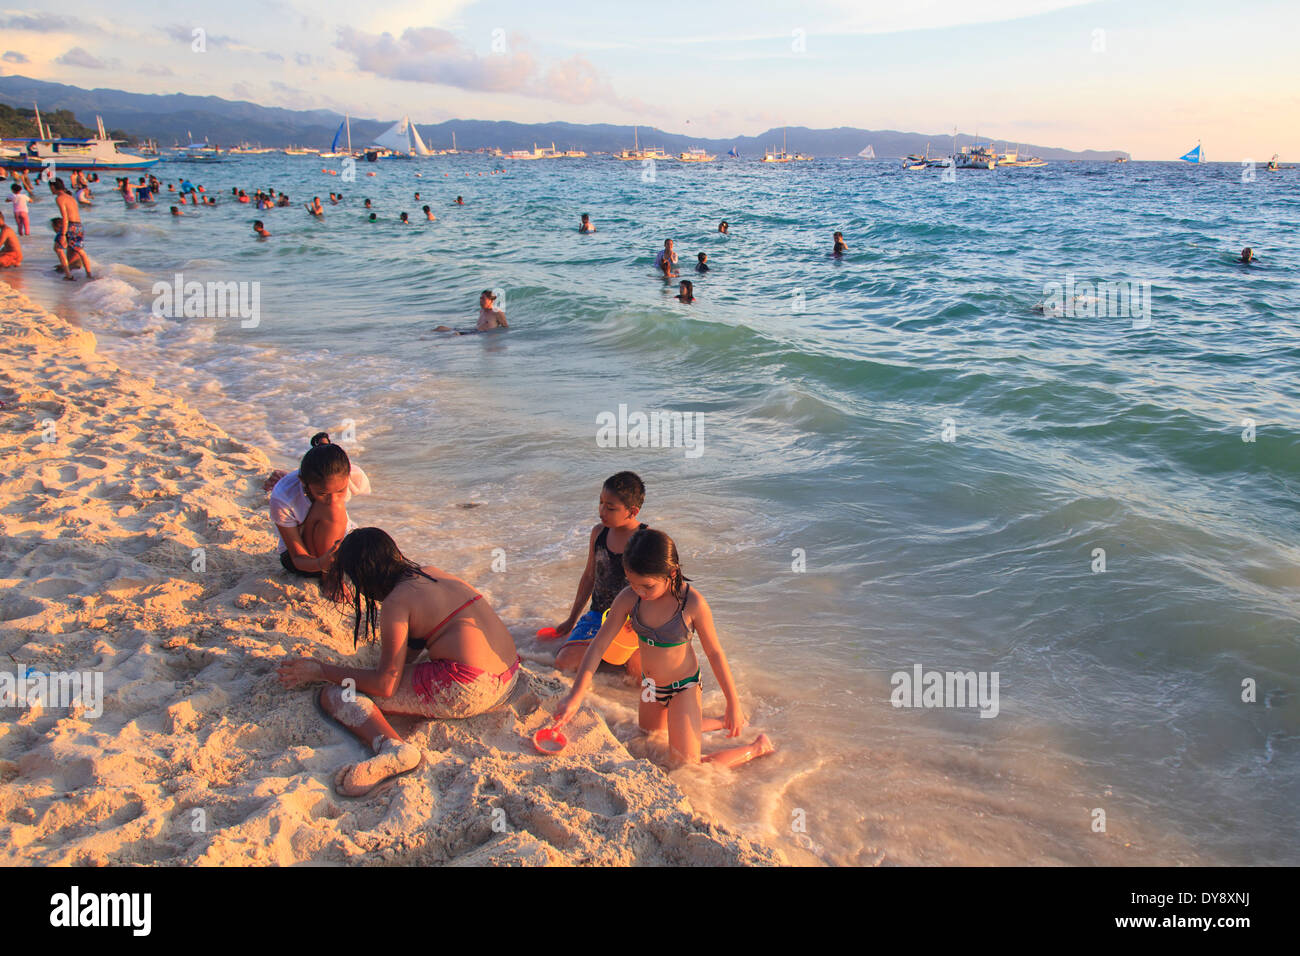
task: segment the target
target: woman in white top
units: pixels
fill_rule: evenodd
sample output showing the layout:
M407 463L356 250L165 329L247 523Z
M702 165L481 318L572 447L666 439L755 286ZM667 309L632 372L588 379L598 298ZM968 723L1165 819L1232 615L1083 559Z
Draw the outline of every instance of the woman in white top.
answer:
M270 494L270 516L280 535L280 561L285 570L304 576L316 577L329 567L338 544L352 526L346 511L346 503L353 495L369 493L370 487L364 472L352 465L344 449L331 443L327 436L304 455L299 468L280 477Z

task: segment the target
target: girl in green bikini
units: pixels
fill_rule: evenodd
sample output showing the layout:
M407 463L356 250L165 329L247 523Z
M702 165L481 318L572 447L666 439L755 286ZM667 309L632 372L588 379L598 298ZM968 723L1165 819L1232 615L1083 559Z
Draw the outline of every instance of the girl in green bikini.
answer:
M701 736L705 721L702 712L701 668L691 644L691 632L696 632L726 699L726 715L720 722L710 718L708 729L726 729L730 738L740 736L746 722L730 670L716 634L709 605L682 574L676 548L669 536L655 529L644 528L632 534L622 556L629 586L614 599L605 621L587 648L572 689L558 710L553 727L561 727L575 716L600 662L625 620L629 620L640 644L643 675L639 720L641 728L649 732L666 730L674 759L686 763L713 762L729 768L774 751L774 744L762 733L750 745L732 748L701 757Z

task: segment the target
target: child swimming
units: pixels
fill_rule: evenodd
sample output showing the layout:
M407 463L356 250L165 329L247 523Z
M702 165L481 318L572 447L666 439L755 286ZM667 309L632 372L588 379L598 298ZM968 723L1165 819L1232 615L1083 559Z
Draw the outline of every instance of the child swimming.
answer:
M645 486L639 476L630 471L622 471L608 478L602 487L598 502L598 524L592 528L589 537L587 562L581 577L570 615L554 629L558 638L568 636L568 640L555 656L556 669L568 672L576 671L585 652L601 625L603 616L615 598L627 585L622 559L625 546L633 533L648 526L636 520L644 504ZM611 663L626 663L629 676L639 675L640 653L635 650L628 659ZM591 607L583 614L583 608L589 598Z
M351 595L354 610L354 648L365 620L365 636L372 641L379 631L380 657L374 668L346 667L310 658L290 657L280 664L277 677L285 688L322 680L328 684L317 695L319 709L373 749L375 757L341 769L334 778L334 790L344 797L364 796L393 778L416 769L424 758L418 747L404 741L387 720L389 713L430 718L468 718L497 707L509 697L517 682L521 663L509 631L479 592L463 580L432 566L421 567L404 556L390 536L376 527L352 531L341 543L324 583L327 593ZM429 659L416 662L423 652Z
M697 254L697 264L694 270L701 274L709 272L709 267L707 263L707 254L703 252Z
M581 216L581 220L578 229L579 233L593 233L597 230L589 218L589 214L583 213Z
M842 237L842 233L837 231L833 235L834 244L832 256L841 257L848 249L847 245Z
M731 737L739 736L747 722L724 654L715 632L710 608L700 593L689 586L682 572L675 545L667 533L647 528L633 533L622 556L629 586L614 599L608 616L588 648L570 694L560 703L552 727L562 727L577 713L600 660L627 617L638 638L642 657L643 689L639 711L639 726L648 733L666 730L673 760L692 765L706 760L729 768L773 752L776 748L764 733L750 744L701 756L701 733L708 727L702 713L701 669L691 645L691 632L696 632L726 699L726 711L721 723Z
M263 221L259 220L254 222L253 227L254 233L260 238L269 238L271 235L264 225Z
M688 280L682 280L679 285L679 294L675 297L681 302L687 304L693 303L695 300L693 293L693 283Z
M431 207L428 205L424 205L422 209L428 221L436 221L436 217L431 211Z

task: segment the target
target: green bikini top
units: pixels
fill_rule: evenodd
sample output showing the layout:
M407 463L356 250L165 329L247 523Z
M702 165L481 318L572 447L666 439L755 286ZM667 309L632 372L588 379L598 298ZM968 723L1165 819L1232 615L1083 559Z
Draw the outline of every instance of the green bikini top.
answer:
M642 623L639 618L639 607L642 600L638 597L629 620L632 628L642 643L654 647L671 647L680 646L690 641L690 632L685 624L683 614L690 585L688 584L682 596L676 615L663 625L658 628L651 627ZM681 638L674 641L670 638Z

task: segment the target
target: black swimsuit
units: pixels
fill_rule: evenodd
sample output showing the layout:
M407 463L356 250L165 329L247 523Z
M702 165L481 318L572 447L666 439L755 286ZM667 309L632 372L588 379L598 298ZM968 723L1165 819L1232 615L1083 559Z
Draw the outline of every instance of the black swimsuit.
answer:
M628 584L622 560L622 553L614 553L609 549L607 541L609 528L602 528L594 547L596 563L590 610L599 614L604 614L617 596ZM641 523L638 530L647 528L647 524Z

